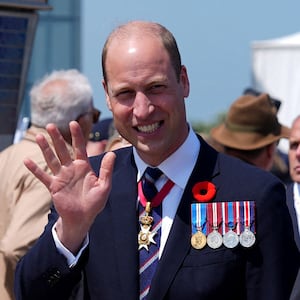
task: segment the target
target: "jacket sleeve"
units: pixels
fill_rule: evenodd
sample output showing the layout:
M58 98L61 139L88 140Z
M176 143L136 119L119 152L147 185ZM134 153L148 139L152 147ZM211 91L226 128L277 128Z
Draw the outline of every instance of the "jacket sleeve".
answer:
M0 299L4 300L12 298L14 275L16 265L19 259L27 252L42 233L47 223L47 216L50 212L51 200L50 194L46 187L37 180L33 175L29 174L28 176L24 176L24 181L19 183L23 185L22 189L16 189L13 194L13 199L11 199L10 218L4 234L0 242Z
M53 210L49 218L49 222L44 232L37 242L19 262L16 269L15 278L15 295L17 300L36 300L69 299L69 298L80 283L85 254L84 252L77 265L73 268L69 268L67 260L64 256L57 251L52 235L51 229L57 219L57 213Z

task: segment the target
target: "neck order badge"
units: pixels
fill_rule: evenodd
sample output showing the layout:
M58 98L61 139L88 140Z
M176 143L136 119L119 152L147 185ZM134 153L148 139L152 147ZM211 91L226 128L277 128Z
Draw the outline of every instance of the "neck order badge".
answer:
M161 204L164 198L170 191L174 184L172 181L168 180L161 190L158 192L155 186L155 182L162 174L161 170L148 167L138 185L138 190L140 201L140 223L141 229L138 235L138 241L140 253L140 299L145 299L149 291L152 278L155 272L158 261L160 242L161 220ZM153 230L151 230L152 224L153 226Z

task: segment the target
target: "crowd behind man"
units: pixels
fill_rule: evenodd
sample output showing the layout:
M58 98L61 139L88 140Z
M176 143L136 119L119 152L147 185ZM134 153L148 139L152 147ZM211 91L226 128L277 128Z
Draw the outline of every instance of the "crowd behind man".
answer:
M95 156L100 154L104 152L108 141L113 134L114 132L113 119L111 118L106 118L102 119L102 117L99 121L94 124L90 133L88 142L87 143L87 155L90 156Z
M17 262L29 249L44 230L52 202L50 193L47 189L24 165L23 160L27 157L31 157L44 172L51 173L36 142L38 135L43 134L51 146L53 146L45 128L48 123L56 124L67 144L68 151L72 152L72 145L69 121L76 120L82 130L84 138L83 143L87 141L93 122L97 121L99 113L94 107L93 102L92 88L87 78L75 69L54 71L35 83L30 92L31 118L31 126L26 130L25 135L21 141L12 145L0 152L0 201L1 205L0 214L0 300L14 299L13 290L14 273Z

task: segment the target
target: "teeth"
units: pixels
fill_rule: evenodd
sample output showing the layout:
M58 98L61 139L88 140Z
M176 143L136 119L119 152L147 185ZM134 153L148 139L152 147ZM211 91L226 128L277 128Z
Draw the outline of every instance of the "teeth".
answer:
M155 131L159 126L159 123L158 122L150 125L142 126L138 126L138 130L144 133L151 133Z

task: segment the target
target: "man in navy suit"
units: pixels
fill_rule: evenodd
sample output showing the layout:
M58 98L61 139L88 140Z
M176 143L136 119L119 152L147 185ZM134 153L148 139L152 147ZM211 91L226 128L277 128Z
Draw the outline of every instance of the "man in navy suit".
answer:
M292 123L291 131L289 141L290 146L289 147L289 151L288 155L289 159L289 165L290 175L293 183L289 184L287 188L287 203L290 214L292 219L294 231L295 240L299 250L300 250L300 237L299 233L300 215L300 115Z
M25 161L26 166L47 186L53 198L54 208L49 217L49 222L43 234L32 249L20 261L16 272L15 289L17 299L69 299L78 289L85 299L119 300L144 299L150 300L213 299L281 300L288 299L294 282L299 264L297 251L293 238L292 227L285 201L285 190L281 182L271 175L245 163L217 152L194 133L186 118L185 101L189 94L189 82L186 67L182 65L176 42L172 34L164 27L153 22L133 21L117 28L107 39L102 56L103 82L107 104L113 114L116 130L134 146L117 150L88 160L79 126L75 121L70 123L76 160L72 160L63 140L55 126L50 124L47 128L55 146L56 156L42 135L36 139L54 176L47 175L30 159ZM160 194L166 182L172 182L171 190L165 195L162 204L162 216L159 261L146 297L139 296L139 254L142 242L138 237L140 227L137 209L141 196L138 186L145 170L148 166L159 168L164 173L155 183ZM209 246L208 229L212 220L215 225L212 232L224 239L213 238ZM247 239L242 243L240 228L242 224L248 231ZM230 207L243 207L246 211L237 209L231 212ZM148 247L156 247L150 237ZM231 234L231 239L225 240L226 233ZM195 217L192 211L194 207L197 212Z
M299 233L300 215L300 116L297 116L292 124L290 137L289 142L290 143L288 156L289 158L289 165L290 175L293 182L287 186L287 203L290 215L292 219L293 226L294 232L294 238L297 245L299 252L300 250L300 237ZM291 300L296 300L300 298L300 273L299 271L292 294Z

